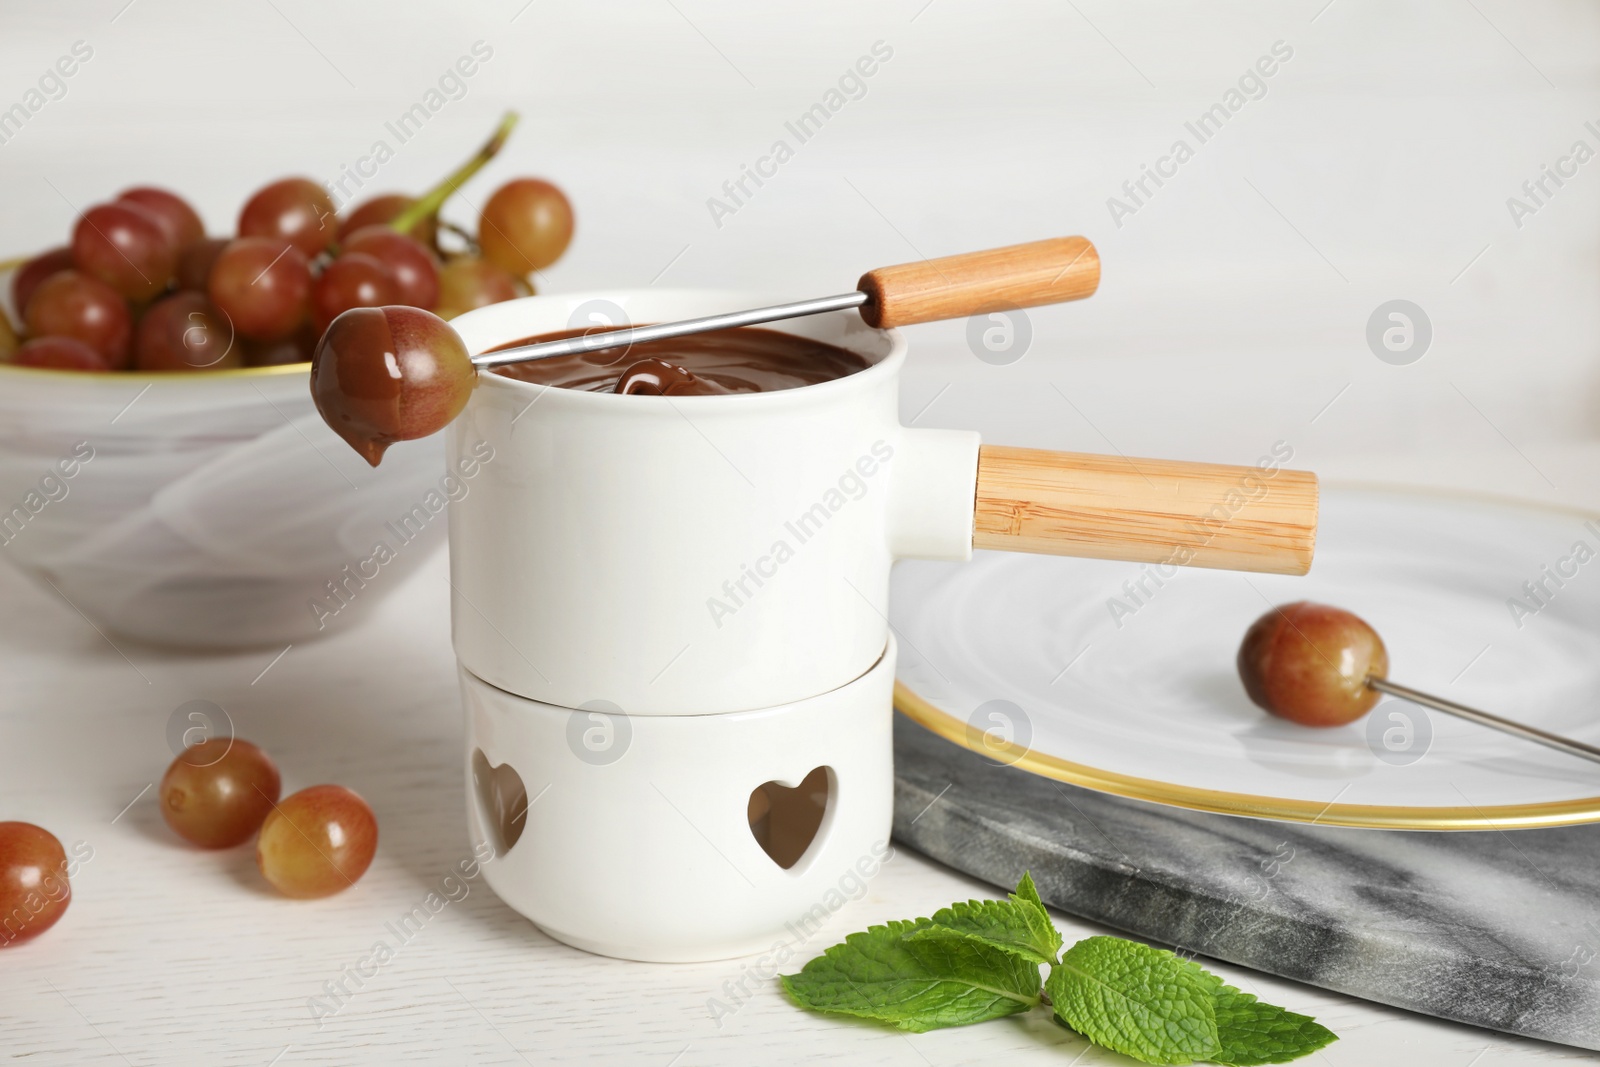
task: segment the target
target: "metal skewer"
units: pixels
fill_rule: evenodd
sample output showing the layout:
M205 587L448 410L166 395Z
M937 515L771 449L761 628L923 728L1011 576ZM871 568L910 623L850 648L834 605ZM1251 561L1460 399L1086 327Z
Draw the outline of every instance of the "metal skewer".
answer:
M1600 748L1570 739L1413 689L1378 677L1370 676L1365 680L1368 687L1406 700L1577 756L1600 763Z
M681 321L598 332L484 353L471 357L476 368L489 369L507 364L620 348L645 342L841 310L859 309L862 319L873 328L888 328L1082 299L1093 294L1099 283L1100 263L1093 245L1083 237L1062 237L870 270L860 278L853 292Z
M861 307L869 301L869 295L861 290L848 293L674 322L612 330L483 353L471 359L480 370L503 365L625 347L645 342Z

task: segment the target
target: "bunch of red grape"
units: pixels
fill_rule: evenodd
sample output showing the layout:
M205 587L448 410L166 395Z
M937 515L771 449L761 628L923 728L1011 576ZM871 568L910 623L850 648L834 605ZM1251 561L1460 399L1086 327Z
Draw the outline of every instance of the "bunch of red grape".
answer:
M0 359L17 365L74 370L188 371L309 361L318 338L336 316L350 308L401 305L433 310L444 318L534 292L526 276L558 260L571 240L574 214L559 188L536 178L513 179L491 195L480 214L476 237L457 230L464 248L446 255L439 247L438 189L419 210L419 199L393 193L369 199L341 218L326 190L307 178L286 178L263 187L243 205L234 239L207 237L199 216L184 199L166 190L138 186L84 212L75 224L70 245L39 254L22 265L12 280L13 303L23 322L20 333L0 313Z

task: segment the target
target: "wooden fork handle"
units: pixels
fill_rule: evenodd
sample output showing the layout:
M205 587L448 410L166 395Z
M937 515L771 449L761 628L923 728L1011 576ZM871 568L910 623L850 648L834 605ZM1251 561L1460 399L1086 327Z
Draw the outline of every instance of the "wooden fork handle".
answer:
M962 317L1003 309L1028 307L1087 298L1096 291L1100 276L1100 261L1094 246L1086 238L1076 236L1058 238L876 269L862 276L856 287L870 298L860 310L863 319L873 327L884 328Z

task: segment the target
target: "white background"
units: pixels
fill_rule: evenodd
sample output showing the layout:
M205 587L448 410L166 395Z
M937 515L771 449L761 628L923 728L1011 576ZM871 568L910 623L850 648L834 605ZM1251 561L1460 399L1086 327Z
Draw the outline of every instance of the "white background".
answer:
M480 39L494 56L363 191L420 190L472 150L508 106L524 116L513 143L450 211L461 221L506 176L541 174L566 188L579 216L573 249L539 280L546 292L635 285L751 285L799 296L841 291L872 266L1073 232L1093 238L1104 260L1104 286L1091 302L1032 312L1033 348L1008 367L975 359L961 322L915 328L904 413L924 425L969 426L1008 443L1248 463L1284 439L1301 467L1430 478L1583 501L1592 495L1600 379L1596 160L1518 229L1505 201L1600 121L1600 5L1569 1L1113 3L1103 0L734 3L729 0L421 3L147 0L39 4L8 0L0 10L0 109L11 106L79 39L94 56L0 151L0 257L60 243L79 208L133 183L164 183L193 198L214 230L226 231L249 191L287 173L333 179ZM61 604L5 575L7 704L0 735L0 818L26 818L97 846L66 922L38 945L0 960L0 1050L43 1062L335 1063L435 1055L452 1063L624 1059L645 1063L888 1062L1070 1062L1083 1048L1052 1028L1007 1023L917 1040L802 1015L768 990L725 1031L709 1025L702 1004L736 967L645 968L589 958L548 942L480 887L323 1032L308 1026L305 1003L462 853L456 720L441 575L434 565L385 607L373 630L294 652L252 684L268 656L183 658L141 649L116 652ZM384 850L360 889L319 905L278 901L257 889L248 853L196 857L167 837L148 795L109 821L170 759L161 735L169 709L197 695L221 701L285 765L286 789L340 779L370 797L384 820ZM1497 1063L1532 1057L1528 1045L1229 970L1229 979L1321 1016L1346 1036L1327 1062ZM1213 141L1119 229L1106 203L1280 39L1295 53ZM894 56L748 203L717 227L706 204L881 39ZM985 891L905 853L829 935ZM1372 309L1395 297L1416 301L1433 320L1433 347L1409 367L1380 363L1364 341Z
M541 279L546 290L625 285L759 284L794 295L841 291L868 267L1058 234L1084 233L1100 246L1105 282L1092 302L1033 312L1034 346L1018 364L991 367L971 357L961 322L917 329L908 414L954 382L919 422L970 426L1016 443L1248 462L1283 438L1305 466L1344 455L1473 450L1519 471L1531 491L1547 489L1539 445L1589 436L1598 423L1597 160L1517 229L1505 201L1581 137L1600 148L1582 123L1600 119L1600 4L1549 2L1119 4L942 0L741 4L695 0L579 4L521 0L444 4L251 0L223 5L169 0L6 5L0 23L0 106L10 106L74 40L89 41L95 56L0 152L6 246L24 251L60 241L79 207L137 181L167 183L195 199L212 228L226 230L250 190L285 173L333 179L479 39L494 56L365 189L423 189L471 150L508 106L524 115L514 142L453 208L459 220L507 175L547 175L570 192L580 221L572 251ZM1137 214L1115 227L1106 203L1280 39L1295 57ZM895 54L853 99L720 229L705 204L881 39ZM1433 320L1433 348L1411 367L1381 364L1364 343L1368 314L1395 297L1416 301Z

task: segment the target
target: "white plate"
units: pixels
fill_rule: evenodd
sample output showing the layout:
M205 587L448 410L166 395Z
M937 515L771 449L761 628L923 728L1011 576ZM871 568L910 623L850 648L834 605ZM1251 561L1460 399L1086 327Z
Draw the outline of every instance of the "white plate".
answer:
M1304 598L1348 608L1371 623L1388 645L1393 680L1594 744L1600 743L1600 515L1469 496L1352 487L1324 489L1316 564L1305 578L1184 569L1160 577L1142 565L1003 553L978 553L970 564L903 563L894 572L890 615L903 641L896 701L901 711L951 740L1036 773L1107 792L1195 809L1329 824L1414 829L1482 829L1600 822L1600 765L1388 698L1361 721L1333 729L1304 728L1266 715L1246 698L1234 670L1237 647L1248 625L1271 606ZM1542 582L1541 606L1527 591Z

